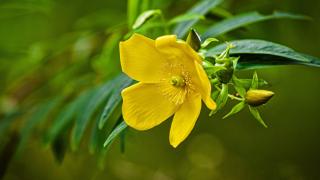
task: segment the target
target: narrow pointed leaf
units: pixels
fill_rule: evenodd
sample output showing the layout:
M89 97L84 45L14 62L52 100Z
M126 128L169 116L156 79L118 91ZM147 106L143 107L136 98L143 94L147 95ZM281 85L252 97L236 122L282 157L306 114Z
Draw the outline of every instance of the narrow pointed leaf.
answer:
M76 120L76 124L73 135L77 136L72 139L76 140L75 144L76 146L79 145L79 144L89 122L90 122L91 118L96 111L99 106L105 101L107 97L110 93L112 89L113 85L111 82L107 82L106 84L102 86L95 90L93 95L88 100L87 104L81 112L81 113Z
M240 56L240 58L237 65L237 69L252 69L268 67L276 65L289 65L296 64L307 65L311 66L320 67L320 59L309 55L302 54L294 50L283 45L263 40L248 39L246 40L236 40L231 42L235 47L230 50L230 55L235 56ZM214 47L207 51L205 55L210 57L222 53L226 48L226 44L221 44Z
M146 22L153 17L160 15L161 15L161 10L157 9L153 10L149 10L144 12L140 15L138 17L132 27L132 29L138 29L140 27Z
M227 102L228 98L228 85L226 84L222 84L222 87L220 97L218 100L219 106L218 108L220 109L224 107Z
M259 82L257 72L255 71L253 75L251 87L249 88L254 89L258 89L258 84Z
M89 151L92 155L93 154L97 152L97 149L101 141L102 135L103 134L102 131L104 130L100 130L98 127L100 117L98 116L96 119L95 123L92 128L91 132L91 136L89 146Z
M19 143L17 152L19 155L19 153L27 142L27 141L31 135L32 132L37 125L46 120L50 112L61 102L62 98L63 97L57 97L53 99L48 101L48 102L43 103L36 108L36 109L25 123L24 127L21 129L20 136L20 143Z
M234 87L241 97L244 97L246 93L246 90L243 86L239 79L235 76L233 76L232 81L234 85Z
M74 152L79 147L81 140L83 134L87 126L87 123L89 122L82 122L88 120L83 118L83 110L86 109L87 106L91 99L97 91L97 89L93 89L86 93L85 95L78 104L77 106L76 115L75 119L76 118L74 126L71 133L71 138L70 145L71 143L71 148Z
M127 16L129 28L131 28L131 27L133 24L139 13L140 4L140 0L128 0L127 5Z
M210 11L210 9L212 9L224 1L222 0L202 0L191 8L190 10L185 13L188 14L195 14L204 15ZM173 33L177 35L179 38L183 38L188 32L192 26L196 24L198 21L198 19L194 19L192 20L191 20L180 23L174 28Z
M116 81L115 85L116 84L119 84L114 87L108 100L104 108L104 110L100 118L99 125L99 129L102 129L107 121L111 116L114 111L117 107L122 101L121 95L121 91L126 87L133 83L133 80L132 80L125 75L123 74L121 74Z
M151 0L141 0L141 2L139 3L141 3L140 7L142 7L140 9L142 10L140 11L145 11L149 9L150 9L152 2Z
M51 144L70 124L74 121L74 117L76 114L76 112L80 112L83 107L83 105L86 101L90 95L91 91L87 91L85 92L84 92L78 97L74 100L62 108L62 110L53 121L53 123L47 131L47 134L45 135L44 142L45 145Z
M217 99L219 95L219 91L216 91L212 92L211 96L213 100L217 101L215 100Z
M245 106L245 102L243 101L239 103L232 108L230 112L223 117L223 119L224 119L241 111Z
M257 108L249 106L250 113L253 115L256 120L258 120L258 122L260 122L266 129L268 127L265 123L261 117L259 112Z
M117 137L121 136L122 133L126 130L128 126L126 124L123 120L123 118L121 118L120 121L116 127L113 127L113 129L111 133L107 137L103 146L104 147L99 154L98 161L98 167L101 169L103 169L105 164L105 158L109 150L111 145ZM120 140L121 142L121 139ZM121 144L120 145L121 147Z
M209 38L205 39L205 41L201 44L201 48L204 48L208 46L209 45L214 42L218 42L219 40L215 38Z
M67 134L66 133L59 136L59 137L55 139L51 146L51 149L56 160L60 165L63 161L63 160L68 148L68 143L69 143L67 138Z
M216 100L217 108L214 110L210 112L209 116L211 116L221 109L222 108L224 107L227 102L228 98L228 85L226 84L222 84L222 87L219 95Z
M18 132L14 132L10 134L9 135L7 140L5 143L1 142L0 151L0 179L4 179L3 178L6 174L7 170L11 163L17 150L17 146L19 145L20 139L18 134L16 133Z
M249 89L250 88L252 83L252 79L237 79L237 83L238 81L245 89ZM268 86L269 84L268 82L263 79L259 78L258 81L258 86L261 87Z
M106 147L110 145L114 140L117 137L127 128L127 125L123 120L111 133L106 140L104 144L104 147Z
M96 123L93 127L89 145L89 150L91 154L98 152L100 152L103 147L103 144L105 140L106 134L109 135L112 131L115 126L119 120L121 116L122 111L121 110L121 104L118 104L118 105L113 111L107 121L108 123L101 129L99 128L100 116L97 117Z
M307 16L295 14L284 12L280 12L276 11L273 13L269 15L264 15L258 12L254 11L255 12L248 12L241 14L233 16L220 22L215 24L208 29L201 37L204 38L212 37L216 37L223 34L244 26L255 23L273 19L289 19L304 20L309 19Z
M211 66L213 67L209 67L205 68L206 73L209 75L215 74L217 72L223 70L227 70L227 68L223 66Z
M22 114L19 112L12 112L8 114L4 116L4 118L0 120L0 137L3 137L6 132L7 132L11 125L17 117L20 117L18 116Z
M185 14L179 15L171 19L168 23L170 25L183 22L193 20L198 20L205 19L204 15L198 14L193 14L189 13L191 14Z

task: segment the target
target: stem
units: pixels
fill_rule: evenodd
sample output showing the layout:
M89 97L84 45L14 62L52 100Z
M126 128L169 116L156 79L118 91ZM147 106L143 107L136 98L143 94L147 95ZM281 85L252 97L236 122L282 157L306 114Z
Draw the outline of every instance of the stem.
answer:
M240 98L231 94L228 94L228 97L233 100L243 101L245 99L241 98ZM216 85L215 84L215 88L219 91L221 91L221 88Z
M240 98L230 94L228 94L228 96L229 98L234 100L243 101L245 99L241 98Z

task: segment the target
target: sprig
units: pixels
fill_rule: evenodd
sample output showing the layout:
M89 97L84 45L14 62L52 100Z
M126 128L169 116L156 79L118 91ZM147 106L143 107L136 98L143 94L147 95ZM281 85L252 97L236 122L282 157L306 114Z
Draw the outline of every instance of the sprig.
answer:
M226 48L220 54L206 57L203 55L207 52L206 47L212 42L219 41L214 38L208 38L201 45L201 41L200 37L193 28L188 35L187 42L195 51L199 51L200 56L204 57L202 64L207 74L213 88L212 97L216 102L217 108L210 112L209 116L212 116L225 107L229 99L239 101L230 111L230 112L223 117L224 119L231 116L236 114L243 110L247 106L249 109L249 111L253 116L259 122L265 127L267 126L261 117L259 112L258 107L266 103L273 97L274 93L270 91L259 89L259 84L266 84L264 80L260 82L256 72L253 73L252 79L241 79L236 76L236 72L237 64L240 58L238 57L230 56L230 52L236 46L231 43L226 42ZM250 86L248 89L248 83ZM234 92L233 94L229 92Z

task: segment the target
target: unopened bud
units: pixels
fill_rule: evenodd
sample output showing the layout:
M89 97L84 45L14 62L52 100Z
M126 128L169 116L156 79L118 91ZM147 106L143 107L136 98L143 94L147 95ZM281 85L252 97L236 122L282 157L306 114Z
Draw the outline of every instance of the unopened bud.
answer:
M191 29L188 35L186 40L187 44L189 44L192 48L193 49L196 51L198 51L200 49L201 45L201 41L200 37L197 32L193 29Z
M216 75L221 83L227 84L231 79L234 71L233 70L233 69L229 67L230 68L224 69L226 70L221 70L216 72Z
M252 106L259 106L266 103L273 97L274 93L275 92L265 90L251 89L246 94L245 98L247 103Z

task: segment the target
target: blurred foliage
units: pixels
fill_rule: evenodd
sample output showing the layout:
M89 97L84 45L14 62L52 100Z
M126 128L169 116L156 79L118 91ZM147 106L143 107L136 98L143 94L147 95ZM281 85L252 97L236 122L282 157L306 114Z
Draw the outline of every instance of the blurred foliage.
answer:
M127 38L134 32L141 33L151 38L168 33L174 33L183 39L191 27L196 28L203 37L219 37L222 41L227 40L255 38L281 42L302 52L319 56L318 47L320 40L316 34L320 29L318 1L310 1L306 7L302 7L301 2L288 0L281 3L249 0L235 1L206 0L202 1L184 0L148 0L108 1L94 0L90 1L78 0L61 1L57 0L2 0L0 4L0 135L0 177L4 176L9 166L9 172L5 179L55 179L59 177L63 179L99 179L107 176L116 179L196 179L273 179L280 176L286 179L309 179L317 176L316 164L306 165L314 157L296 160L301 162L301 167L291 163L297 153L302 155L319 150L319 143L313 150L305 151L303 147L313 147L306 141L300 144L301 149L295 150L289 148L277 149L278 143L270 143L274 147L267 147L268 144L257 144L267 138L260 133L267 133L274 140L281 136L289 143L304 133L292 136L294 129L288 129L287 134L278 135L286 128L259 132L262 129L255 129L256 123L246 128L239 123L229 124L215 121L214 127L202 124L204 135L196 128L194 138L174 154L166 145L165 138L158 139L159 129L148 135L144 133L139 137L132 131L126 132L121 116L121 90L133 82L121 73L118 54L118 42ZM238 68L247 69L280 64L309 64L318 66L318 59L312 56L303 54L279 44L258 40L240 40L233 43L239 45L229 53L235 56L241 55ZM299 94L315 93L319 86L305 85L307 80L319 75L318 71L310 72L300 66L286 71L287 76L278 79L279 72L285 70L277 68L263 70L269 79L276 79L275 84L281 82L283 89L288 89L290 96L285 93L279 93L277 108L267 119L277 119L273 126L287 127L287 121L282 121L277 114L289 111L282 102L297 102L296 108L301 112L307 110L298 103L319 99L319 95L298 98L294 92ZM62 167L75 167L62 170L58 166L41 164L52 160L44 149L39 151L40 146L49 147L57 162L63 163ZM279 18L294 19L307 19L315 17L314 21L290 21L268 22L247 28L248 24ZM258 171L271 165L281 151L289 154L277 165L278 170ZM111 148L110 143L119 135L121 148L131 160L124 158L117 148ZM221 44L206 52L210 55L221 53L225 45ZM100 174L95 171L97 162L101 168L107 163L106 171ZM296 75L299 67L306 73L303 77ZM267 53L263 50L271 47L280 50ZM302 117L308 119L318 119L310 114ZM301 122L293 122L291 126L300 127ZM285 11L296 12L307 16L285 13ZM251 48L252 43L260 44L260 48ZM310 128L317 132L316 126L309 125L305 129ZM293 114L281 117L287 119L294 118ZM130 133L132 142L124 140ZM106 162L108 149L112 155ZM249 149L253 143L257 145L256 149ZM143 13L148 10L157 10L149 14ZM85 155L88 150L95 158ZM25 156L26 152L32 153L31 157ZM255 167L267 161L261 168ZM175 173L177 165L182 167ZM236 133L242 134L238 137L233 137ZM72 153L79 157L72 159ZM273 13L274 8L281 11ZM261 12L246 13L253 10ZM228 131L222 136L222 130ZM151 161L151 155L157 156ZM254 132L243 132L248 129ZM247 117L239 115L239 119ZM185 157L176 153L184 153ZM15 163L10 168L10 162ZM22 162L27 162L28 168ZM290 81L291 76L296 79ZM315 110L308 111L315 114ZM290 92L293 87L296 91ZM127 150L126 145L132 148ZM104 142L107 148L103 148ZM313 162L317 162L317 156Z

